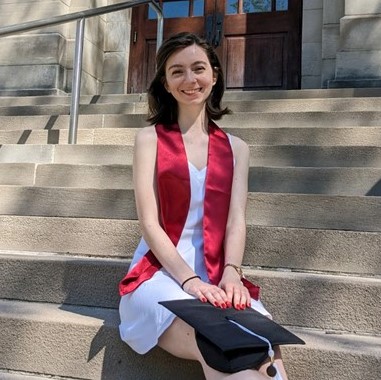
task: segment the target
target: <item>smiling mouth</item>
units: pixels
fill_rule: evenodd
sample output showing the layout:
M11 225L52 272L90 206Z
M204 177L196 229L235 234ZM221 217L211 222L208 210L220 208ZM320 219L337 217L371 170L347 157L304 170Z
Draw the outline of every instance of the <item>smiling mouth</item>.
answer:
M183 90L182 92L187 95L192 95L201 91L201 88L197 88L199 89L187 90Z

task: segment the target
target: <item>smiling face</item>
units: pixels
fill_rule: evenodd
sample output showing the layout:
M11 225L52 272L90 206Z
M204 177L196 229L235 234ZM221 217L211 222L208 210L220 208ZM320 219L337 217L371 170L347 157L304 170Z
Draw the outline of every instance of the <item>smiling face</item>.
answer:
M216 81L216 77L211 66L206 51L195 44L179 50L173 53L168 59L165 66L165 87L167 91L171 93L178 103L179 107L186 106L204 106L206 100L210 94Z

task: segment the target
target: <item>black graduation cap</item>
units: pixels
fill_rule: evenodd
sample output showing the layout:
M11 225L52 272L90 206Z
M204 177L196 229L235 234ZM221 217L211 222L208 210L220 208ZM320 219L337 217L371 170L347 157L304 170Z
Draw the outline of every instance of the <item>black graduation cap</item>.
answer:
M159 303L181 318L195 329L197 344L207 364L211 367L221 372L232 373L247 369L258 368L269 356L272 364L274 359L273 345L296 344L306 344L303 340L262 314L250 308L243 310L237 310L233 308L222 309L214 306L209 303L203 303L197 299L185 299L181 300L163 301ZM268 368L268 374L271 378L276 375L276 369L271 364Z

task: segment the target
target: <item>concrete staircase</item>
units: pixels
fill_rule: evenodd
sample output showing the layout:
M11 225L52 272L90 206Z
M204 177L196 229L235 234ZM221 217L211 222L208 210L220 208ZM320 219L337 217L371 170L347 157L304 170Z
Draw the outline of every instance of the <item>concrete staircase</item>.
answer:
M203 378L198 364L176 359L158 349L145 356L134 354L118 337L118 282L128 268L129 261L140 236L131 181L132 146L136 130L144 125L145 99L142 95L82 97L78 146L67 146L69 97L0 98L0 380L73 379L197 380ZM283 349L290 380L358 380L379 379L381 372L381 110L381 89L345 89L268 92L231 92L226 94L224 102L236 112L219 123L228 131L242 137L250 144L251 154L247 249L244 262L246 275L263 287L263 300L277 321L288 326L307 342L307 346L288 346Z

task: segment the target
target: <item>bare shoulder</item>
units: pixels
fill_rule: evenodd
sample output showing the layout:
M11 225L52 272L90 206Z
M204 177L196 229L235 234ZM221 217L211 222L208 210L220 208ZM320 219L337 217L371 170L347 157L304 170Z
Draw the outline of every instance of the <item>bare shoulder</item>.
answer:
M157 140L157 136L156 131L154 126L150 126L140 129L137 133L135 139L135 145L140 147L141 146L146 146L151 147L155 145L156 145Z
M234 156L237 159L241 157L244 158L249 156L249 148L247 144L247 143L237 136L231 135L231 142Z

